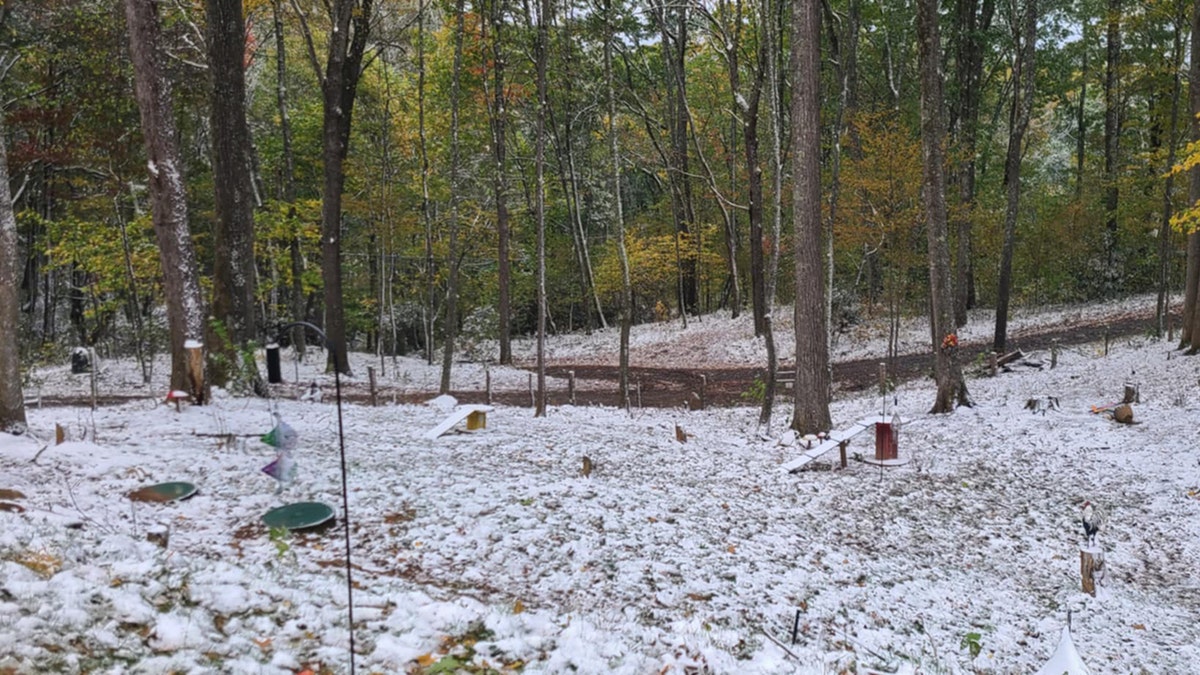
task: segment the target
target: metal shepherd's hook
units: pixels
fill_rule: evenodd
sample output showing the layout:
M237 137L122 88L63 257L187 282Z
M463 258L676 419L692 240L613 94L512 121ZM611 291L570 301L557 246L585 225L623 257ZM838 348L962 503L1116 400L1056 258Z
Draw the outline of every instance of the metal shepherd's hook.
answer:
M350 517L348 499L347 473L341 393L339 363L337 348L320 328L306 321L295 321L282 326L278 329L280 337L286 334L289 329L300 326L315 332L320 336L325 346L333 354L335 366L334 370L341 476L343 509L345 524L345 560L347 592L350 665L351 675L355 672L355 652L353 602L353 590L351 556Z

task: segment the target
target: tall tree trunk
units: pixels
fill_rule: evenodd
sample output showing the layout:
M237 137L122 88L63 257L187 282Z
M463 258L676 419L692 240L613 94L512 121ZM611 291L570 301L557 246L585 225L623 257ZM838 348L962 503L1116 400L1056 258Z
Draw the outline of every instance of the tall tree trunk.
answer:
M457 331L458 314L459 268L458 259L459 207L461 184L461 162L459 142L461 80L463 57L463 45L465 28L464 15L464 0L456 0L454 46L450 99L451 116L450 139L450 195L448 219L448 258L449 270L445 305L446 309L443 333L443 355L439 393L449 394L451 386L451 376Z
M280 190L282 201L290 205L288 211L288 220L294 223L296 216L294 204L296 197L295 164L291 133L291 126L287 103L287 89L286 48L284 39L281 0L273 0L272 8L276 46L276 104L280 119L280 129L282 148L283 172ZM291 268L291 289L289 301L293 321L306 320L303 282L304 260L301 245L300 231L290 235L288 245ZM298 357L303 358L306 346L305 329L301 326L295 326L292 330L292 346Z
M743 3L738 0L733 11L731 34L731 38L725 46L726 62L732 97L728 147L726 151L730 195L737 195L739 186L737 171L737 145L739 128L738 119L739 108L740 90L740 66L741 34L743 23ZM728 254L729 288L731 292L731 318L739 318L742 309L741 285L738 261L739 253L739 239L737 211L733 209L724 209L726 247Z
M132 64L134 68L135 92L140 112L142 132L147 159L153 222L161 257L172 363L170 382L172 390L188 391L199 404L207 401L205 382L194 382L189 374L187 347L190 342L200 343L204 334L204 304L198 277L195 253L188 227L186 195L179 158L179 145L172 107L171 89L160 66L167 60L161 49L158 4L155 0L124 0Z
M4 116L0 113L0 432L20 434L26 430L26 417L21 383L20 358L20 292L21 270L16 223L10 191L6 149Z
M794 311L796 368L793 427L799 433L815 433L830 429L830 384L828 339L823 288L824 283L821 254L822 220L820 166L820 18L817 0L800 0L793 3L793 36L791 50L791 68L794 87L792 102L793 191L795 244L795 275L796 295Z
M631 275L628 254L626 249L623 207L621 188L621 166L618 137L616 128L617 102L614 83L612 50L616 35L616 25L612 0L605 0L605 14L608 32L605 44L604 63L608 103L608 128L615 227L618 254L622 278L619 359L619 387L621 404L627 411L631 409L629 386L629 341L632 322L633 305Z
M1158 290L1156 308L1156 334L1159 339L1163 339L1167 333L1169 307L1172 246L1172 230L1170 222L1173 211L1174 181L1175 177L1171 170L1175 164L1177 152L1181 82L1180 71L1183 60L1183 30L1186 19L1181 6L1174 23L1172 55L1172 86L1166 168L1167 174L1163 192L1163 204L1159 232L1159 263Z
M1105 111L1104 144L1105 179L1106 183L1104 204L1106 212L1105 238L1106 260L1104 287L1106 291L1113 290L1118 276L1115 259L1118 229L1117 209L1119 205L1118 162L1121 129L1119 79L1121 40L1120 26L1121 0L1108 0L1106 52L1106 67L1104 87Z
M1192 338L1200 335L1200 331L1195 330L1196 319L1200 314L1197 310L1197 304L1200 299L1200 231L1187 234L1187 258L1185 278L1185 296L1181 329L1181 338L1180 347L1189 347L1200 342ZM1191 23L1191 35L1189 69L1189 126L1190 138L1193 143L1200 142L1200 88L1193 84L1200 81L1200 0L1193 0ZM1190 203L1194 204L1200 200L1200 166L1191 169L1188 173L1189 184L1188 197Z
M983 35L990 29L995 9L995 0L984 0L981 9L977 0L958 0L958 43L957 65L958 107L955 139L962 159L956 171L959 195L964 214L957 219L957 237L954 296L955 300L954 313L956 326L965 326L968 319L967 311L974 305L975 296L972 255L973 239L973 223L976 195L976 154L981 97L984 48Z
M1080 85L1078 105L1076 109L1076 173L1075 196L1076 200L1081 200L1083 188L1086 144L1086 110L1088 67L1088 55L1089 51L1087 47L1088 29L1088 22L1085 18L1081 27L1082 62L1080 72Z
M669 174L673 198L673 214L677 235L700 235L696 231L691 192L688 149L688 122L685 99L686 91L685 59L687 44L687 9L685 5L669 5L663 0L659 0L659 4L652 10L659 25L667 82L667 123L670 139ZM677 251L677 263L679 270L679 308L681 316L698 313L699 288L697 260L686 258Z
M759 155L759 115L761 96L764 84L767 62L772 59L764 46L760 46L758 53L758 66L751 91L742 108L743 126L743 140L747 175L750 269L752 311L756 337L763 335L765 318L768 313L765 276L764 246L765 242L763 226L764 208L763 178Z
M341 243L342 233L342 196L345 180L344 163L348 153L353 108L368 36L373 0L333 0L330 9L333 26L328 39L327 58L321 83L323 100L322 149L323 172L321 265L324 287L325 333L329 344L328 367L344 374L351 374L348 359L342 285Z
M1029 124L1032 109L1035 78L1035 44L1038 13L1037 0L1026 0L1024 23L1022 29L1014 8L1011 23L1015 47L1014 84L1009 125L1009 141L1005 164L1004 185L1006 189L1006 205L1003 240L999 278L993 347L994 352L1004 353L1006 345L1008 312L1012 281L1012 261L1015 243L1020 197L1020 176L1023 139Z
M923 188L928 244L930 291L930 304L937 393L931 413L951 412L957 404L970 405L961 366L958 361L957 338L955 334L948 239L947 210L945 199L944 149L945 135L942 107L943 95L942 86L941 47L938 26L938 0L917 0L917 21L920 73L920 105L923 171Z
M778 362L774 334L775 291L778 277L783 210L782 101L777 63L782 25L780 5L772 0L764 0L761 11L762 46L760 52L760 68L764 73L767 86L770 146L771 192L771 233L769 241L769 254L764 275L765 314L763 318L763 334L767 355L767 364L764 397L759 419L760 425L769 426L776 394Z
M548 25L551 8L551 0L542 0L538 3L536 58L537 101L535 153L536 187L535 204L536 222L537 290L537 339L536 354L537 388L535 407L535 417L545 417L547 410L545 348L547 313L545 230L546 226L545 211L546 182L545 175L545 158L547 103L547 79Z
M418 131L421 172L421 211L424 233L426 304L423 323L425 344L424 349L427 365L434 365L435 329L437 307L436 298L436 274L433 250L433 223L429 185L429 175L430 171L425 121L425 84L426 78L424 25L427 5L421 0L418 11L417 36L418 80Z
M265 393L264 385L252 359L247 363L241 355L258 335L255 304L254 209L253 179L249 152L252 142L245 109L246 93L244 71L246 39L241 0L207 0L207 41L211 90L212 161L215 198L214 262L212 316L224 327L223 331L213 327L209 332L209 378L214 385L227 386L232 378L242 379L258 393Z
M493 182L498 240L498 285L499 363L503 365L512 363L511 340L511 301L510 288L511 280L509 215L507 206L506 147L507 99L505 89L505 56L502 47L502 31L504 20L502 0L491 0L492 45L493 55L494 100L492 111L492 138L494 166Z

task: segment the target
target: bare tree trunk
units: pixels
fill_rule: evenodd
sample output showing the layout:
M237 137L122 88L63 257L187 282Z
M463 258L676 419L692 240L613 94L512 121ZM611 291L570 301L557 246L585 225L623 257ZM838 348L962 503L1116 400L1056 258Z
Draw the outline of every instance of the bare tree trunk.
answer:
M172 108L170 87L161 69L166 59L161 50L157 3L153 0L124 0L132 62L134 67L135 91L140 111L142 132L148 163L149 190L152 204L152 216L162 264L172 364L170 383L171 389L188 391L199 404L207 401L207 390L202 378L198 383L190 375L187 345L201 342L204 332L204 303L200 288L195 255L188 227L186 196L179 159L179 146Z
M751 294L752 311L756 336L763 335L765 318L769 311L767 304L765 276L763 217L764 212L763 180L759 157L759 141L758 124L760 103L768 61L775 57L769 56L765 46L760 46L758 53L758 66L753 86L748 99L742 108L743 124L743 141L747 172L749 235ZM762 24L766 24L772 19L765 17Z
M429 176L430 172L425 122L425 85L426 73L424 43L424 24L427 5L421 0L417 26L418 90L418 122L419 152L421 160L421 211L424 228L426 291L426 305L423 320L426 362L429 366L434 364L436 309L435 261L433 253L433 227L429 187Z
M330 347L328 367L344 374L351 374L348 359L343 301L341 252L342 196L345 180L344 163L348 153L353 110L371 19L373 0L333 0L330 6L332 26L328 41L327 58L321 79L323 102L322 149L323 173L322 212L322 273L324 284L325 333Z
M286 67L286 51L283 28L281 0L273 0L272 8L276 43L276 103L279 114L283 161L283 172L281 190L281 198L285 203L294 204L296 196L294 154L292 144L290 119L287 106ZM291 281L290 304L292 321L306 320L303 281L304 262L299 231L289 237L288 245L291 267ZM306 344L305 331L301 325L292 329L292 347L300 358L304 356ZM288 209L288 220L294 222L296 214L294 205Z
M536 189L535 202L537 238L537 341L536 351L537 389L535 404L535 417L545 417L547 410L547 400L545 362L545 345L547 314L545 228L545 194L546 190L545 169L545 156L547 101L547 79L548 25L551 8L551 0L540 0L538 5L536 54L537 104L535 151Z
M17 231L9 182L5 136L4 116L0 114L0 432L20 434L26 430L26 417L21 383L20 356L20 283L21 271Z
M1180 71L1184 57L1183 42L1183 32L1185 20L1182 5L1174 23L1172 59L1172 86L1167 159L1166 165L1167 173L1163 194L1163 210L1161 216L1159 235L1159 266L1158 291L1156 307L1156 335L1162 340L1167 333L1167 324L1169 309L1171 259L1173 231L1170 222L1173 210L1174 176L1171 170L1176 161L1181 90L1181 82Z
M1006 206L993 346L995 352L1004 353L1006 345L1008 312L1012 281L1012 262L1020 199L1020 176L1023 139L1029 124L1032 109L1035 78L1035 45L1038 10L1036 0L1026 0L1024 24L1021 29L1014 4L1011 22L1015 48L1014 81L1013 96L1010 110L1009 141L1005 164L1004 185L1006 189Z
M618 254L622 277L619 360L619 386L621 405L628 411L632 408L629 390L629 341L632 322L633 305L631 275L628 254L626 249L623 207L621 188L621 164L616 125L617 103L614 82L612 57L613 43L617 38L612 0L605 0L605 11L608 34L605 44L604 63L608 102L608 130L610 150L612 187L614 203L614 215Z
M668 118L666 123L670 131L669 175L672 188L674 217L677 235L693 235L697 237L691 194L688 149L688 121L685 111L685 60L687 41L687 9L685 5L669 5L663 0L658 0L658 4L651 9L660 30L667 82ZM679 309L682 317L699 311L699 289L697 260L687 260L677 251L677 262L679 278Z
M957 168L959 198L965 212L957 221L957 244L955 272L955 326L964 326L969 318L967 312L974 304L975 297L972 255L973 223L976 194L976 153L982 85L983 53L983 34L990 29L995 9L994 0L984 0L981 10L977 11L978 0L960 0L958 4L959 40L957 77L959 105L956 128L958 146L963 160Z
M443 332L443 356L439 392L448 395L451 387L451 376L457 331L459 266L458 261L459 207L461 184L461 163L459 139L461 79L463 55L464 25L464 0L456 0L455 16L454 57L450 96L451 118L450 161L450 196L448 220L448 257L449 271L447 285L445 322Z
M770 0L765 0L763 8L762 29L764 40L763 50L760 54L767 84L771 147L770 163L772 180L771 195L771 218L770 253L767 260L764 280L765 312L763 324L763 335L767 349L767 378L764 390L764 399L759 421L764 427L770 423L776 391L778 362L774 336L774 322L775 294L779 268L779 247L782 237L783 199L782 110L783 106L777 62L782 26L782 19L778 4Z
M242 0L207 0L207 41L211 91L212 158L215 200L213 299L211 310L214 318L225 330L209 327L209 379L215 384L226 387L232 379L244 380L256 393L265 393L265 387L252 359L246 362L241 354L258 336L255 302L256 275L254 249L254 196L250 154L252 141L245 110L246 93L243 64L245 56L245 27L242 11Z
M830 430L830 386L828 336L825 316L824 283L821 254L822 217L820 169L820 18L817 0L800 0L793 3L793 31L791 65L794 87L792 102L793 195L794 210L796 299L794 308L796 367L793 427L799 434Z
M1187 235L1187 260L1185 282L1185 294L1180 347L1191 347L1200 341L1192 339L1200 333L1195 328L1196 319L1200 314L1197 310L1197 304L1200 299L1200 232L1194 232ZM1200 0L1193 0L1191 23L1191 36L1189 70L1189 83L1200 83ZM1200 141L1200 87L1189 85L1190 137L1193 143ZM1188 199L1193 204L1200 200L1200 167L1193 167L1188 173L1189 182Z
M1105 240L1107 259L1104 284L1105 290L1111 290L1118 274L1115 263L1118 228L1117 210L1119 205L1118 162L1121 129L1119 81L1120 53L1122 48L1120 26L1121 0L1108 0L1107 23L1107 52L1104 90L1105 104L1105 124L1104 133L1105 155L1105 177L1106 183L1104 204L1107 215L1106 219Z
M1086 142L1086 119L1085 115L1087 94L1088 60L1087 38L1088 34L1088 22L1085 18L1081 27L1082 59L1080 75L1080 88L1078 105L1076 111L1076 174L1075 197L1079 201L1082 197L1084 177Z
M493 53L494 102L492 112L492 140L495 166L493 180L497 219L498 261L499 364L511 364L511 303L510 288L511 280L509 215L507 205L506 146L507 102L505 87L505 58L502 46L502 30L504 23L502 0L491 0L492 45Z
M926 212L930 285L930 306L935 358L936 400L930 412L937 413L951 412L957 404L970 405L962 370L957 357L957 340L954 324L945 196L944 153L945 131L943 122L941 48L938 27L938 0L917 0L917 19L921 89L921 127L923 163L923 193Z

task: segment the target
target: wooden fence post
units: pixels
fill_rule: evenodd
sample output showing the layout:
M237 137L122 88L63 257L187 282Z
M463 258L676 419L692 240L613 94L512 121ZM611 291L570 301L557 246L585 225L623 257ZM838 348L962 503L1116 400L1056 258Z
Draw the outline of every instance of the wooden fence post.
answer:
M1051 357L1050 368L1052 369L1056 368L1057 364L1059 350L1059 346L1058 339L1056 338L1052 340L1051 347Z
M488 405L492 405L492 387L490 369L485 366L485 401Z
M571 369L568 373L568 380L569 400L572 405L574 405L576 401L575 392L576 381L575 383L575 371Z
M707 402L706 400L707 380L707 376L704 374L700 374L700 381L699 404L700 410L705 410Z
M368 366L369 389L370 393L370 405L375 408L378 404L377 399L377 385L375 368L372 366Z

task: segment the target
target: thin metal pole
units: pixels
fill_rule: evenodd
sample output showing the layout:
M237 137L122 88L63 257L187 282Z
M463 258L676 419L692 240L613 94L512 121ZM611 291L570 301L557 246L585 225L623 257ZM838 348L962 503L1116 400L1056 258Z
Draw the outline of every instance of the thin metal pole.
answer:
M355 650L353 604L353 586L352 577L350 519L348 497L347 468L346 460L340 378L340 372L335 364L334 371L339 443L343 509L345 525L345 560L347 592L350 665L350 675L355 673ZM337 345L331 344L323 330L312 324L302 320L285 325L279 329L281 334L294 327L301 326L311 329L320 335L327 349L334 352L334 364L338 363Z

